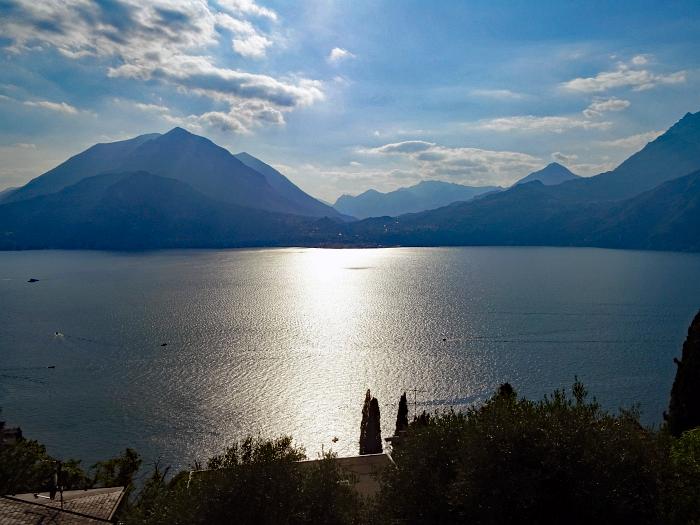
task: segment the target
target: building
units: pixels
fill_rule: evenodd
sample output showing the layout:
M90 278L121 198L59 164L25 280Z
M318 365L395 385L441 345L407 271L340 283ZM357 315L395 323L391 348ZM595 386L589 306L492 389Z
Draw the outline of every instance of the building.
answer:
M125 487L108 487L95 489L64 491L62 500L58 497L51 499L48 493L30 494L20 494L12 496L0 496L0 525L89 525L109 523L113 523L114 516L124 497Z

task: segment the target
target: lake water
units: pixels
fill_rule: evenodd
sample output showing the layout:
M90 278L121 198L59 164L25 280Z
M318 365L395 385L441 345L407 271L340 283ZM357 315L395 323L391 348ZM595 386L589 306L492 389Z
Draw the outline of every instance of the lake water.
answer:
M418 410L465 406L482 401L502 382L509 380L520 394L535 398L572 383L576 374L606 408L640 404L645 423L658 424L668 401L675 365L688 325L700 305L700 255L568 248L404 248L356 250L293 249L116 253L48 251L0 253L0 405L3 419L21 426L26 436L45 442L50 452L61 457L82 457L87 465L132 446L148 460L180 467L220 452L226 444L247 434L271 436L290 433L311 455L331 447L342 455L355 454L364 392L368 387L381 400L383 436L392 432L400 393L417 388Z

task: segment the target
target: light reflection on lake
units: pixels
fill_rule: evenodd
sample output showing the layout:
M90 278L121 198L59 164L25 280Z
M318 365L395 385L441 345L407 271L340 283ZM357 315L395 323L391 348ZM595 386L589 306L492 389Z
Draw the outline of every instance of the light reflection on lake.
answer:
M128 253L68 252L0 252L0 406L8 423L21 425L27 436L45 442L53 454L84 457L88 464L132 445L148 459L180 466L219 452L225 444L248 433L270 436L291 433L313 457L324 445L347 455L355 452L364 390L370 387L381 403L384 436L393 430L398 398L404 390L418 389L418 410L460 407L483 400L500 382L510 381L520 393L535 397L570 384L577 374L606 407L640 403L646 423L658 422L667 402L676 356L691 318L700 304L699 255L562 248L409 248L401 249L351 250L288 249Z

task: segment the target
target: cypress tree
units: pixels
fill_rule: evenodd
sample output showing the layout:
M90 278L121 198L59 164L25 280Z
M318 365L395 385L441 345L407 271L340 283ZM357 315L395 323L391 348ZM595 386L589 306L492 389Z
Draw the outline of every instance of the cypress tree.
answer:
M405 391L400 398L397 416L396 423L395 435L398 435L400 431L406 430L408 427L408 409L406 393Z
M370 406L371 398L371 394L369 388L366 392L366 394L362 410L362 416L360 428L359 449L359 454L362 455L367 453L365 449L367 438L367 429L369 417Z
M674 358L677 368L676 374L672 388L669 409L664 415L669 432L678 437L685 431L700 426L700 311L696 315L689 328L687 337L683 345L681 360Z
M367 440L365 446L365 454L377 454L383 452L380 421L380 412L378 400L373 397L370 402L368 423L367 426Z

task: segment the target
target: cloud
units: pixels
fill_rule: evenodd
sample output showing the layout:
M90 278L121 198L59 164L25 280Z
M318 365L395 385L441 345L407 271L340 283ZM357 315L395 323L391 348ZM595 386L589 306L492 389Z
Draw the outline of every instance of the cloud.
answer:
M638 150L664 133L664 130L654 130L609 141L600 142L601 146L627 149Z
M218 2L221 7L234 13L257 16L267 18L274 21L278 18L276 13L272 10L258 5L252 0L219 0Z
M576 92L587 93L603 92L611 89L629 87L636 91L648 90L660 85L669 85L682 83L686 81L686 71L681 71L665 74L658 74L639 67L647 65L649 61L646 55L636 55L629 63L619 62L613 71L602 72L592 77L579 77L563 83L562 87L567 90Z
M578 156L575 154L566 154L559 152L555 152L551 154L552 161L553 160L560 163L569 164L577 160Z
M498 151L464 147L448 147L425 141L412 140L369 148L359 148L357 152L369 155L395 156L412 162L416 167L416 172L422 179L431 178L446 178L459 182L470 184L494 184L507 185L543 165L541 160L528 154L508 151Z
M22 103L27 106L41 108L69 115L73 115L78 113L78 109L71 105L64 102L56 103L58 102L44 101L26 101Z
M272 41L266 37L258 34L256 34L243 38L234 38L232 41L233 50L242 56L252 58L261 58L265 56L267 48L272 45Z
M245 58L261 58L274 42L243 15L277 21L277 13L250 0L222 0L217 3L225 11L217 11L213 5L202 1L178 0L156 0L149 2L134 0L113 0L93 3L80 0L37 2L30 0L17 0L11 9L0 8L0 33L9 44L5 50L18 54L51 48L71 59L92 60L98 64L106 64L107 77L157 82L171 86L181 92L210 99L212 107L195 116L203 123L212 122L220 126L235 119L238 123L227 128L248 133L257 126L270 124L278 126L285 123L284 114L323 100L325 96L322 82L294 75L275 77L220 65L217 61L215 52L222 41L230 37L232 49ZM239 118L233 114L241 110L246 114ZM219 111L222 104L228 105L225 111Z
M134 105L138 110L144 111L161 114L166 114L170 113L170 108L161 105L142 103L134 103Z
M629 107L632 104L627 100L621 99L613 97L608 99L596 99L582 112L588 118L596 118L607 112L615 112L622 111Z
M383 154L416 153L428 150L429 149L435 147L435 144L429 142L417 140L410 140L397 143L388 144L378 147L360 150L361 152L369 154Z
M603 130L611 127L613 123L606 121L592 121L578 117L566 116L546 116L542 117L528 115L524 116L519 116L505 117L483 120L473 124L478 129L482 129L491 131L504 132L518 131L523 132L542 132L561 133L572 129L595 130Z
M486 98L490 98L500 100L519 100L525 98L525 95L506 89L475 89L470 92L473 96Z
M328 61L333 64L338 63L344 60L353 58L357 57L353 53L343 48L336 47L331 50L328 56Z

